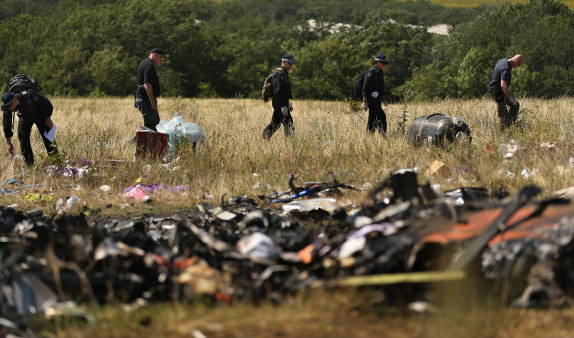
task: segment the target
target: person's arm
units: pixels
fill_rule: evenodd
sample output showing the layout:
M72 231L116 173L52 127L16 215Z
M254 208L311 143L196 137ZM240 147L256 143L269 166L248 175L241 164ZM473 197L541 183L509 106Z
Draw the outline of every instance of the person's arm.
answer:
M50 101L46 98L38 95L35 99L39 99L38 104L38 109L41 114L46 118L45 123L46 131L48 131L52 129L53 125L51 118L53 111L53 106Z
M379 94L381 98L384 108L388 108L388 103L385 92L384 85L384 76L382 72L381 74L380 83Z
M363 96L362 100L363 104L362 105L362 109L366 111L368 110L368 96L372 94L373 90L372 89L374 85L373 81L374 81L373 73L372 72L370 68L364 76L362 92Z
M4 111L6 112L3 112L3 129L6 141L7 147L7 149L11 156L14 156L14 147L11 141L12 135L13 137L12 124L12 112L8 111Z
M144 83L144 87L145 89L151 104L151 106L153 110L157 110L157 102L155 97L154 97L152 84L150 83Z
M48 117L46 120L45 124L46 126L46 131L48 131L52 129L53 125L53 120L52 122L51 117Z
M12 124L12 112L8 111L4 111L3 114L3 131L6 139L10 139L13 135Z
M379 95L380 95L382 100L385 101L387 100L385 91L384 80L384 74L381 70L381 75L379 81Z
M277 98L277 102L279 103L281 107L287 107L289 102L288 103L288 98L286 94L285 93L285 75L282 71L278 71L277 74L273 78L273 82L274 98Z
M371 72L369 71L364 75L362 92L363 96L363 103L367 103L367 95L369 95L369 89L370 83L369 83L372 76Z
M516 105L517 102L510 91L506 80L501 80L501 86L502 90L504 93L513 104L514 105Z
M7 145L7 149L10 155L13 156L14 156L14 147L11 141L11 138L6 138Z

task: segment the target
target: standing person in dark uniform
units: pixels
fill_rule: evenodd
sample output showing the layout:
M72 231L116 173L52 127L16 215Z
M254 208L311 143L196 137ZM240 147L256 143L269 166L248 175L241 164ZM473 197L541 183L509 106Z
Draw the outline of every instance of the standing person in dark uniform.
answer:
M282 57L281 67L274 72L272 80L273 92L272 106L274 108L271 123L263 130L263 138L269 141L271 137L279 128L283 124L286 138L294 132L293 120L291 114L293 110L293 105L289 101L292 97L291 84L288 71L290 71L295 63L294 57L290 54L287 54Z
M156 128L160 121L157 100L160 94L160 86L158 77L155 68L157 66L167 57L162 50L158 48L152 49L148 58L146 58L139 63L137 70L137 88L135 96L135 107L139 109L142 114L144 121L144 126L152 130L157 131Z
M491 81L488 86L488 90L492 97L497 103L498 116L500 120L500 127L502 131L515 123L519 112L519 104L510 92L509 87L511 82L512 68L520 67L524 62L524 57L519 54L509 59L504 58L498 61L494 69ZM506 109L509 105L510 110Z
M388 63L384 54L377 54L373 61L373 66L366 72L364 80L362 93L363 97L363 104L362 109L369 112L367 126L367 132L374 133L377 129L380 134L385 135L387 128L386 116L381 106L381 102L383 102L386 109L388 105L385 95L384 88L383 69Z
M22 154L25 160L26 164L30 166L34 164L34 157L31 145L30 138L32 127L35 124L41 136L48 155L55 155L59 153L55 144L44 136L44 132L52 129L53 125L51 118L53 107L49 100L37 92L21 93L6 92L1 99L1 109L3 112L3 129L10 155L14 156L14 147L11 141L13 135L12 114L13 111L18 111L18 137Z

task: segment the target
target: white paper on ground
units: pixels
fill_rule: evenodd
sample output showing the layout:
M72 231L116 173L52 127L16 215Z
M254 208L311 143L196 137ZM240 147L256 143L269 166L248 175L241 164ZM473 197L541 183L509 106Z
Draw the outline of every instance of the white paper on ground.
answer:
M57 127L56 126L54 123L53 126L49 131L45 131L44 133L44 137L51 141L54 141Z

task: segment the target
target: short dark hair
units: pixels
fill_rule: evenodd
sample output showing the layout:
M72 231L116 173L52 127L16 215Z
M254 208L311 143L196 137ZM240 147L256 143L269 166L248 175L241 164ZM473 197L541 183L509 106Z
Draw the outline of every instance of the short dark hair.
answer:
M150 53L151 54L158 54L162 55L163 58L167 58L166 54L159 48L153 48Z

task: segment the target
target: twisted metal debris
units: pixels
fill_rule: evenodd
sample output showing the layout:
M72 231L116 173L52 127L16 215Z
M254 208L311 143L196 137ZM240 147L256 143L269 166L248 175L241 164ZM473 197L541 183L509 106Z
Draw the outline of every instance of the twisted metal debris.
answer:
M196 297L208 297L227 303L237 300L268 301L278 302L304 288L362 284L359 276L389 275L420 272L433 274L433 280L450 265L466 271L480 267L478 272L485 280L506 278L521 279L523 288L514 291L516 306L531 306L541 299L548 305L566 304L572 292L572 251L574 240L574 210L570 200L550 200L524 206L533 194L518 204L494 199L482 188L464 188L438 193L427 184L419 187L415 171L404 171L393 175L372 190L361 206L341 207L326 197L354 187L331 180L327 182L311 182L299 188L257 197L235 196L216 206L205 203L198 205L198 210L171 217L144 216L134 219L96 219L88 221L83 214L50 217L34 216L0 206L0 299L0 327L6 332L16 332L23 317L34 314L69 313L70 301L103 303L117 301L135 303L171 300L192 300ZM458 257L472 246L478 251L461 264ZM302 200L302 196L323 197L319 200ZM280 209L288 202L296 202L295 207ZM465 274L451 274L449 278L462 278ZM403 275L398 281L416 281ZM489 228L492 233L484 238Z

